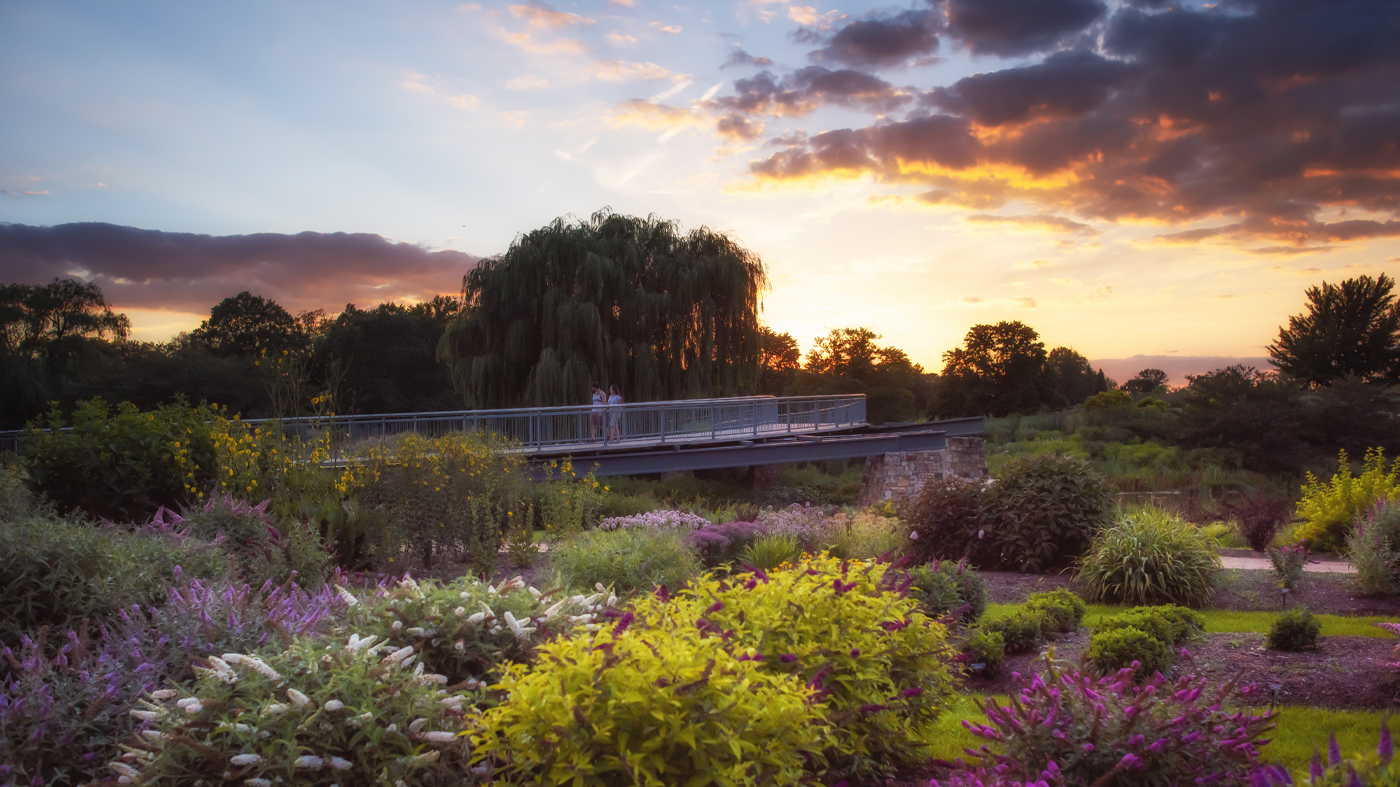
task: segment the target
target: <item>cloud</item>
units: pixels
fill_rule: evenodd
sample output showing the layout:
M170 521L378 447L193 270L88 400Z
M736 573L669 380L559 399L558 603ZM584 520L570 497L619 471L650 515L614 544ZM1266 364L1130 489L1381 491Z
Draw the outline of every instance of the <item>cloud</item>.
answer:
M1067 51L1055 53L1036 65L978 74L960 80L948 88L931 91L924 103L967 116L980 125L995 126L1011 123L1022 123L1032 118L1081 116L1101 106L1109 97L1110 89L1122 83L1131 70L1130 65L1087 51Z
M1034 269L1050 267L1054 264L1048 260L1040 259L1018 262L1013 266L1018 269Z
M788 10L789 18L801 25L813 26L823 29L829 28L834 22L846 16L835 9L819 15L814 7L806 6L790 6Z
M609 32L605 37L609 44L616 46L631 46L638 43L638 39L634 36L615 30Z
M670 130L696 125L704 125L710 121L704 114L690 109L655 103L639 99L634 99L614 106L609 117L610 123L616 127L631 125L638 125L651 130Z
M645 80L665 79L670 78L678 81L688 79L688 76L676 74L661 66L651 62L635 62L612 59L595 61L590 68L592 75L601 80L622 82L640 79Z
M462 276L480 261L476 256L453 250L433 251L419 245L393 242L377 234L305 232L293 235L273 233L221 236L159 231L101 223L76 223L51 226L0 224L0 279L11 282L47 282L56 277L95 281L116 307L203 313L219 301L245 289L274 299L293 312L317 308L340 309L347 303L371 304L393 299L430 299L433 295L458 291Z
M948 30L975 54L989 54L1007 57L1052 49L1068 36L1084 29L1105 15L1108 7L1098 0L949 0L947 7Z
M1036 300L1031 297L1019 297L1012 300L1016 306L1016 307L1026 309L1035 309L1038 305Z
M546 55L565 54L584 54L591 51L590 47L579 39L563 38L546 43L537 43L529 33L504 33L503 38L508 42L532 54Z
M668 34L680 34L683 29L680 25L667 25L658 21L652 21L650 26Z
M548 83L546 79L532 74L527 74L512 79L506 82L506 88L514 90L523 90L538 89L547 87Z
M930 10L907 10L893 16L873 16L851 22L829 37L820 40L824 47L808 54L811 59L820 62L834 62L860 67L878 68L904 65L912 59L929 55L937 51L940 43L938 34L942 27L941 18Z
M1090 226L1061 216L1042 214L1034 214L1005 216L986 214L973 214L965 217L965 221L976 223L993 224L1012 224L1032 228L1048 229L1053 231L1074 233L1089 236L1096 236L1102 234Z
M635 6L635 0L609 0L609 4L610 6L614 5L627 8L631 8Z
M735 80L735 95L714 100L713 104L722 112L789 117L809 114L824 104L830 104L879 112L890 112L911 102L913 97L908 93L875 76L850 69L832 70L819 66L810 66L798 70L780 80L767 70L750 78Z
M741 49L734 50L721 66L721 70L732 66L753 66L764 67L771 66L773 61L766 57L757 57L753 56Z
M961 296L960 301L965 304L977 304L982 303L984 299L978 296Z
M555 29L560 29L572 26L592 26L596 20L573 13L557 11L543 4L535 5L515 5L510 7L511 14L516 17L529 20L528 28L532 30Z

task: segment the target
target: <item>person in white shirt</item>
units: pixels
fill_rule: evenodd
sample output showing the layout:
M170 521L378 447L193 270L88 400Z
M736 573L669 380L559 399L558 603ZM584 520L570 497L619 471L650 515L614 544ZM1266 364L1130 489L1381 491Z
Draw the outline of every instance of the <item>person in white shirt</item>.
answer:
M604 424L605 398L599 383L593 382L591 388L591 398L592 408L590 412L590 436L594 439L604 439Z
M607 401L609 406L609 435L611 440L620 440L622 435L621 428L621 410L617 407L624 403L617 385L610 385L610 394Z

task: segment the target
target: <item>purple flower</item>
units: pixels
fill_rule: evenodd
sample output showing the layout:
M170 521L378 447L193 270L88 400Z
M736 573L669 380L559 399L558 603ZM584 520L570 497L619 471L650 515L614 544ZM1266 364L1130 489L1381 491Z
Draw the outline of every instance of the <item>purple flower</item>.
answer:
M786 653L780 655L779 658L781 662L786 664L795 662L799 658L794 654Z
M1393 739L1387 723L1383 721L1380 728L1378 747L1378 755L1382 764L1389 764L1392 759L1394 751Z

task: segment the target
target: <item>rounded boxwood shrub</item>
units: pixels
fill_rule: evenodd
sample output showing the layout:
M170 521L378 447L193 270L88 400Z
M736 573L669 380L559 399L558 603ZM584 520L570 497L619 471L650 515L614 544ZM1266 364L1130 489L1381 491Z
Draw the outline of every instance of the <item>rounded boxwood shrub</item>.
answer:
M1061 569L1070 565L1088 550L1093 537L1101 528L1115 501L1107 482L1082 459L1059 455L1026 455L1011 460L989 492L989 507L993 514L996 545L1001 566L1029 572L1041 572Z
M976 629L961 644L962 660L969 673L978 677L991 677L997 675L1006 657L1005 639L1000 632Z
M1292 652L1314 650L1319 647L1321 636L1321 624L1306 608L1296 607L1278 615L1272 624L1266 638L1266 646L1271 649Z
M1140 663L1136 675L1144 679L1165 670L1171 661L1171 648L1167 643L1138 628L1126 626L1097 632L1091 638L1084 658L1100 673L1107 675L1132 667L1134 661Z
M1214 543L1194 525L1159 509L1148 508L1127 515L1098 535L1079 564L1079 576L1092 600L1129 604L1180 604L1199 607L1213 594L1220 562Z
M1095 632L1103 632L1123 628L1136 628L1150 634L1171 647L1188 642L1204 632L1204 618L1197 612L1175 605L1160 606L1131 608L1118 614L1101 619L1095 627Z
M926 614L936 619L955 614L958 623L969 624L979 620L986 609L988 592L985 580L964 561L943 561L935 565L919 565L910 569L910 596L918 600Z
M982 629L991 632L998 632L1003 638L1006 652L1010 654L1024 653L1034 651L1054 629L1053 624L1043 613L1023 609L1012 614L1001 617L984 620L981 624Z
M1043 614L1054 632L1067 633L1077 630L1087 609L1084 601L1068 589L1060 588L1053 591L1032 593L1028 596L1025 609L1030 612Z

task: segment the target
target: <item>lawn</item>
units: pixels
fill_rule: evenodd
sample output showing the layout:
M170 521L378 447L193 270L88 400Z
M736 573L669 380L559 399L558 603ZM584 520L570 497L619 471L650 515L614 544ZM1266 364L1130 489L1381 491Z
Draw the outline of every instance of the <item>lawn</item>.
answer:
M1197 610L1206 621L1206 633L1267 633L1278 613L1266 611ZM1314 615L1322 625L1322 636L1359 636L1381 638L1393 638L1390 633L1373 625L1380 622L1398 622L1400 618L1381 616L1344 616L1325 614ZM1119 613L1128 608L1123 606L1089 604L1083 623L1091 629L1101 618ZM990 604L986 612L988 616L998 617L1010 614L1021 608L1024 604Z

